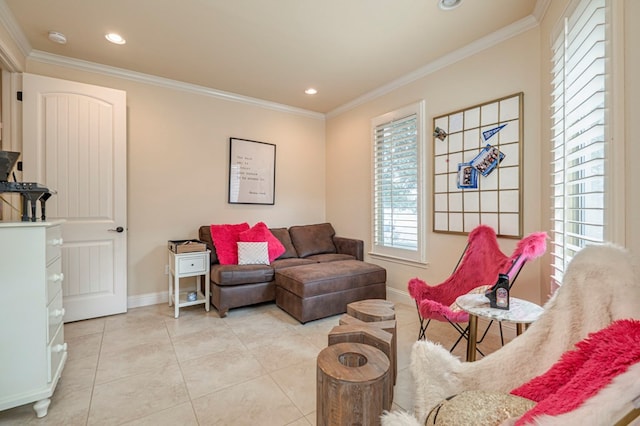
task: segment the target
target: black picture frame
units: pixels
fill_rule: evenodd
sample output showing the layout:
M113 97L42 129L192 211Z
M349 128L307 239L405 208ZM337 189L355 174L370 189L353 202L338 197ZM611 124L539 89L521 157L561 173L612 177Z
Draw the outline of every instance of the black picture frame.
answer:
M274 205L275 201L275 175L276 145L269 143L231 137L230 140L229 161L228 204L251 204Z

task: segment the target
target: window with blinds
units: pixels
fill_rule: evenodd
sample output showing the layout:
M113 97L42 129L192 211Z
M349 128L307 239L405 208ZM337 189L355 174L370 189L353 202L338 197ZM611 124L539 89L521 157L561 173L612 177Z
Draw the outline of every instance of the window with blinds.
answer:
M552 280L560 285L566 266L575 254L587 245L604 242L605 212L606 146L607 116L607 15L605 0L579 0L564 19L561 32L552 45L552 130L551 134L552 154L552 226L553 248Z
M373 192L373 253L413 261L424 262L423 239L424 223L422 203L423 197L422 174L423 162L421 158L422 122L422 111L421 104L417 104L380 116L372 121L373 141L373 173L374 177Z

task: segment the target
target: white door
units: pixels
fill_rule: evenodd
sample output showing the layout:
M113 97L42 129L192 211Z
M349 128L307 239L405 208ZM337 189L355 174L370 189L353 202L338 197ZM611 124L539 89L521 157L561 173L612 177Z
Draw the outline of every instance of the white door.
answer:
M68 322L125 312L127 308L127 279L126 168L126 92L118 90L29 74L23 74L23 181L36 182L58 192L46 202L46 219L64 219L62 252L64 321Z

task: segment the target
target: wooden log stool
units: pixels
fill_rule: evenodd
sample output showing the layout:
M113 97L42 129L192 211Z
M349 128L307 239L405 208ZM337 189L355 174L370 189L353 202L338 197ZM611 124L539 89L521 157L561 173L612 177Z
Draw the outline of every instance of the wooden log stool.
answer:
M374 322L391 320L395 320L395 306L393 302L382 299L368 299L350 303L347 306L347 314L353 317L361 320L365 322Z
M339 321L341 325L366 323L385 330L393 335L393 357L390 357L393 374L393 383L396 384L397 370L397 334L395 316L395 306L393 302L382 299L368 299L360 301L354 302L347 305L347 314L342 316Z
M361 324L345 325L336 326L328 333L328 346L340 343L360 343L375 347L383 352L388 357L391 366L395 364L395 354L393 350L393 335L386 331L366 323ZM393 386L395 383L395 371L390 367L389 394L389 398L392 403L393 400Z
M391 403L388 392L390 378L389 374L390 366L389 360L385 354L377 348L359 343L340 343L326 347L320 352L317 359L317 426L332 425L380 425L380 417L383 410L391 410Z

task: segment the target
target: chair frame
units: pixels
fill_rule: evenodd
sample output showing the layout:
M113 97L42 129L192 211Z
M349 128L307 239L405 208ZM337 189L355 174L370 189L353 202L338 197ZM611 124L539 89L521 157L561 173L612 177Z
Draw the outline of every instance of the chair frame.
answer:
M523 255L520 255L514 259L510 268L506 273L510 278L509 287L510 291L526 262L528 261L518 262ZM445 317L448 323L456 329L460 335L454 344L450 349L452 353L463 338L468 341L469 337L469 324L464 328L458 323L452 321ZM425 320L420 313L418 301L415 301L419 319L420 327L418 335L418 340L426 340L426 330L431 321L431 319L426 320L426 325ZM494 321L495 320L491 320L483 332L481 337L477 342L477 344L481 344L484 340L490 329ZM469 246L468 242L452 272L452 275L457 270L465 255ZM500 334L501 345L504 346L504 337L502 323L498 322ZM482 357L485 354L476 346L476 350ZM514 272L513 270L518 265L518 269ZM513 277L510 276L514 273Z

